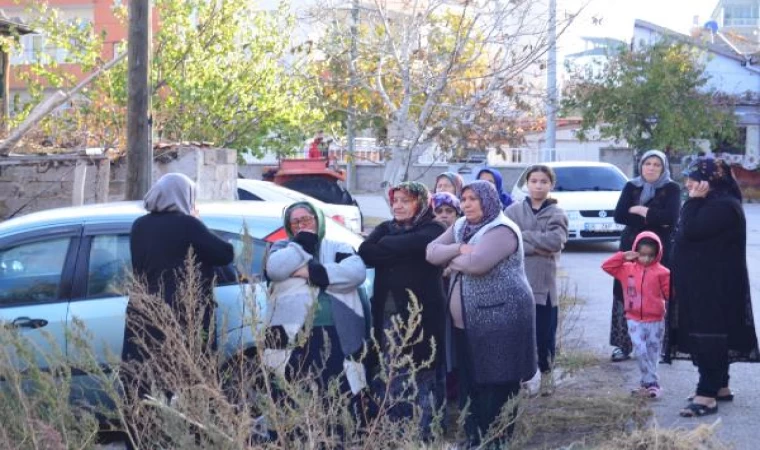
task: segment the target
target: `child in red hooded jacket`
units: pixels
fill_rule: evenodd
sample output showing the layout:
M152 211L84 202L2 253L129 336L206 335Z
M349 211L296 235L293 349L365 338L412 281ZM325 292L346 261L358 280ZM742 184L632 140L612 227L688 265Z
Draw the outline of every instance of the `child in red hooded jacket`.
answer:
M602 264L602 269L622 283L624 293L625 309L629 334L636 353L641 374L641 385L633 394L656 398L662 394L657 373L657 367L660 357L665 326L665 302L669 299L670 285L670 271L660 263L662 256L662 245L657 235L651 232L646 231L637 235L632 251L618 252Z

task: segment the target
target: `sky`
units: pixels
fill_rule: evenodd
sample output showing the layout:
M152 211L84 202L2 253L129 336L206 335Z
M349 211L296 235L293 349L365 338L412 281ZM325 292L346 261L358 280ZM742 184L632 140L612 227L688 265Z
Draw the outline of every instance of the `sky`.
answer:
M578 11L581 6L586 5L579 16L558 42L558 50L561 55L584 50L584 45L580 39L580 36L611 37L630 42L633 32L634 20L641 19L688 35L693 25L695 16L699 17L698 22L701 27L709 19L719 0L557 0L558 7L557 18L562 21L566 12Z

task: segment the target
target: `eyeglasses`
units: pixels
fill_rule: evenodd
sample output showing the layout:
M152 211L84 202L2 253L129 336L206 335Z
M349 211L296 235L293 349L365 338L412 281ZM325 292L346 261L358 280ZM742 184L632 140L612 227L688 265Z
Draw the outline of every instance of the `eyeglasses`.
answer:
M310 216L306 215L308 216L303 216L299 218L291 219L289 223L292 228L294 228L304 226L309 226L314 224L316 219L312 216Z

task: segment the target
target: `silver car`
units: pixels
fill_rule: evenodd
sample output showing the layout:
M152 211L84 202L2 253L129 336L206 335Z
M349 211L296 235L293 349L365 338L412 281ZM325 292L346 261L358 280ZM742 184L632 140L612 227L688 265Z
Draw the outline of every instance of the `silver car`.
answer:
M131 268L130 231L133 221L147 212L136 202L123 202L72 208L53 209L0 223L0 320L7 326L13 327L35 347L38 367L44 368L48 362L47 352L52 350L48 338L52 339L73 363L76 358L75 350L67 340L67 331L75 318L81 320L92 337L90 344L100 364L106 366L122 353L127 298L121 287ZM199 205L201 219L214 233L233 244L237 260L251 260L250 275L260 275L269 243L285 237L281 215L287 204L267 202L225 202ZM237 280L221 279L214 291L218 303L217 324L218 342L223 343L222 351L223 359L227 363L251 350L255 346L251 310L251 298L263 309L266 303L266 288L262 282L247 284L243 290ZM326 238L348 243L357 249L362 241L361 237L329 219L326 224ZM242 259L244 229L253 239L253 254ZM369 310L366 293L370 292L374 272L370 270L362 294L368 318ZM85 386L89 380L86 374L75 374L75 384Z

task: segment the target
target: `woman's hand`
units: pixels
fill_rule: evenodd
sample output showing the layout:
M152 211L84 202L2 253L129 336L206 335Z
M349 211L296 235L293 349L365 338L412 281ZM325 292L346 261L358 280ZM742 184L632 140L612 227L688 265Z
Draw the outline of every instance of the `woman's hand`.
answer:
M644 206L636 205L638 206L633 206L629 209L629 213L642 216L642 217L646 218L648 210L648 208Z
M706 197L709 191L710 187L709 183L706 181L701 181L691 189L689 191L689 198L702 198Z
M451 266L446 266L443 271L442 277L448 277L451 275L452 269L449 267Z
M464 255L466 254L470 254L474 252L474 246L470 244L464 244L460 245L459 250L460 254Z
M294 272L293 271L292 277L298 277L303 278L308 280L309 276L308 266L303 266Z

